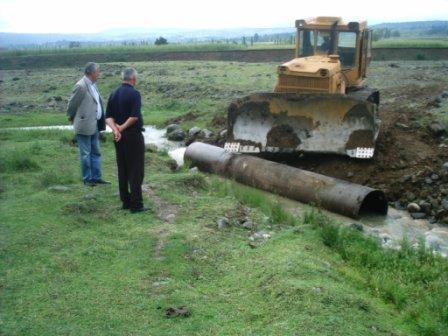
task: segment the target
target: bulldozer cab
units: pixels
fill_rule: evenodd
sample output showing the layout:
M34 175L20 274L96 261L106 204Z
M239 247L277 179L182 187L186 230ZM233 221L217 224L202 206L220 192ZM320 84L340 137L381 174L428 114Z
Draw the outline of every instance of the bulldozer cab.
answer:
M318 55L338 55L341 65L341 70L348 75L350 82L348 86L355 85L359 85L361 80L366 77L366 73L367 67L371 59L371 30L366 28L366 22L354 22L344 23L339 17L320 17L310 20L296 20L297 33L296 40L296 58L306 57Z
M371 57L370 50L371 33L365 21L344 23L340 17L318 17L314 19L296 21L297 32L295 58L277 67L278 78L273 93L255 93L232 102L228 109L228 129L225 147L228 151L246 153L292 153L296 152L335 153L357 158L372 158L380 123L377 115L379 91L362 86Z

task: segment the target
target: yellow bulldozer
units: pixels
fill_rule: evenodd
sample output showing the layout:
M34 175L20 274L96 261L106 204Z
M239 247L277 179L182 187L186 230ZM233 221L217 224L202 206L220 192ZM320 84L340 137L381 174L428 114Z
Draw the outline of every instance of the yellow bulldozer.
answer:
M274 92L256 93L232 102L228 109L228 134L225 149L230 152L251 153L295 153L299 152L334 153L356 158L371 158L374 154L375 142L379 131L380 121L377 116L379 101L379 91L367 87L363 84L371 58L371 48L372 32L365 21L345 23L338 17L318 17L316 18L296 21L296 35L295 58L277 67L278 79Z

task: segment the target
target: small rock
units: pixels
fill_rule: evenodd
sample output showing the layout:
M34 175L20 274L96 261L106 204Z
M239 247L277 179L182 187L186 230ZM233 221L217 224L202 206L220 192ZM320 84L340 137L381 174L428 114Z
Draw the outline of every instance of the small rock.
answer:
M429 130L432 134L433 135L438 137L443 135L446 131L445 127L442 123L438 122L432 122L428 127Z
M242 223L242 227L249 230L252 230L255 226L251 219L247 219Z
M448 198L446 198L442 200L441 205L443 209L448 211Z
M226 139L227 137L227 129L222 130L219 134L219 137L223 139Z
M411 212L411 217L414 219L422 219L426 218L426 214L422 212L413 212L412 214Z
M211 139L209 138L213 137L214 133L211 131L207 129L205 129L201 131L201 136L206 139Z
M354 175L354 173L352 172L348 172L347 174L347 178L352 178Z
M448 98L448 91L444 91L441 95L441 98Z
M188 130L188 137L191 138L197 137L201 132L201 129L199 127L195 126L193 127Z
M248 238L252 241L263 240L268 239L272 236L270 234L263 231L259 231L254 233Z
M420 202L419 205L421 209L421 211L427 214L429 214L431 210L431 204L428 202Z
M175 141L180 141L184 140L186 136L185 132L181 129L176 129L172 131L168 133L167 132L167 136L168 140Z
M419 212L421 210L420 206L416 203L412 202L407 205L407 209L410 213Z
M181 129L181 126L178 124L171 124L167 126L166 129L167 134L179 129Z
M229 227L229 222L228 218L224 217L221 218L217 220L218 229L220 229L221 230Z
M92 200L96 199L96 196L93 194L86 194L84 197L84 199L88 200Z
M199 171L197 167L191 167L193 168L189 169L189 172L192 173L198 173Z
M433 209L434 208L438 208L440 204L440 202L436 199L430 199L430 203Z
M442 166L442 168L446 171L448 171L448 162L445 162Z
M350 228L361 232L364 231L364 228L362 224L360 223L352 223L351 225L350 223Z
M56 186L52 186L48 188L49 191L62 192L66 192L70 190L70 188L66 186L58 185L54 185Z
M430 185L434 182L433 181L430 177L426 177L428 178L425 178L425 183L429 185Z
M432 174L430 178L434 181L438 180L440 177L436 174Z

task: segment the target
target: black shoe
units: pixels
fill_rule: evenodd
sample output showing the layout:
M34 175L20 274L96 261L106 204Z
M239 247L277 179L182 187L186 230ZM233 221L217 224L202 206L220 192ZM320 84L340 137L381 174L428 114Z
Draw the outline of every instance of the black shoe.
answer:
M94 187L96 186L96 183L94 182L84 182L84 184L85 186Z
M100 179L101 180L95 180L95 183L98 184L111 184L111 182Z
M143 207L135 209L130 209L130 212L133 213L137 213L146 212L151 210L150 208L146 207L143 206Z

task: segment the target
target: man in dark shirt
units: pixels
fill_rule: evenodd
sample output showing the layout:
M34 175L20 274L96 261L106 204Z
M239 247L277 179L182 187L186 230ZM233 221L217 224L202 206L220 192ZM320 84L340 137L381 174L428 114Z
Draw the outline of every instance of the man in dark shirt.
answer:
M116 90L112 92L109 98L106 111L106 122L113 131L115 139L116 158L118 169L119 191L123 209L129 209L133 213L150 210L143 205L142 192L142 186L144 175L144 155L145 151L144 138L142 134L143 128L143 121L141 113L141 98L140 94L134 87L137 81L137 71L132 68L128 68L123 71L122 75L123 83Z

